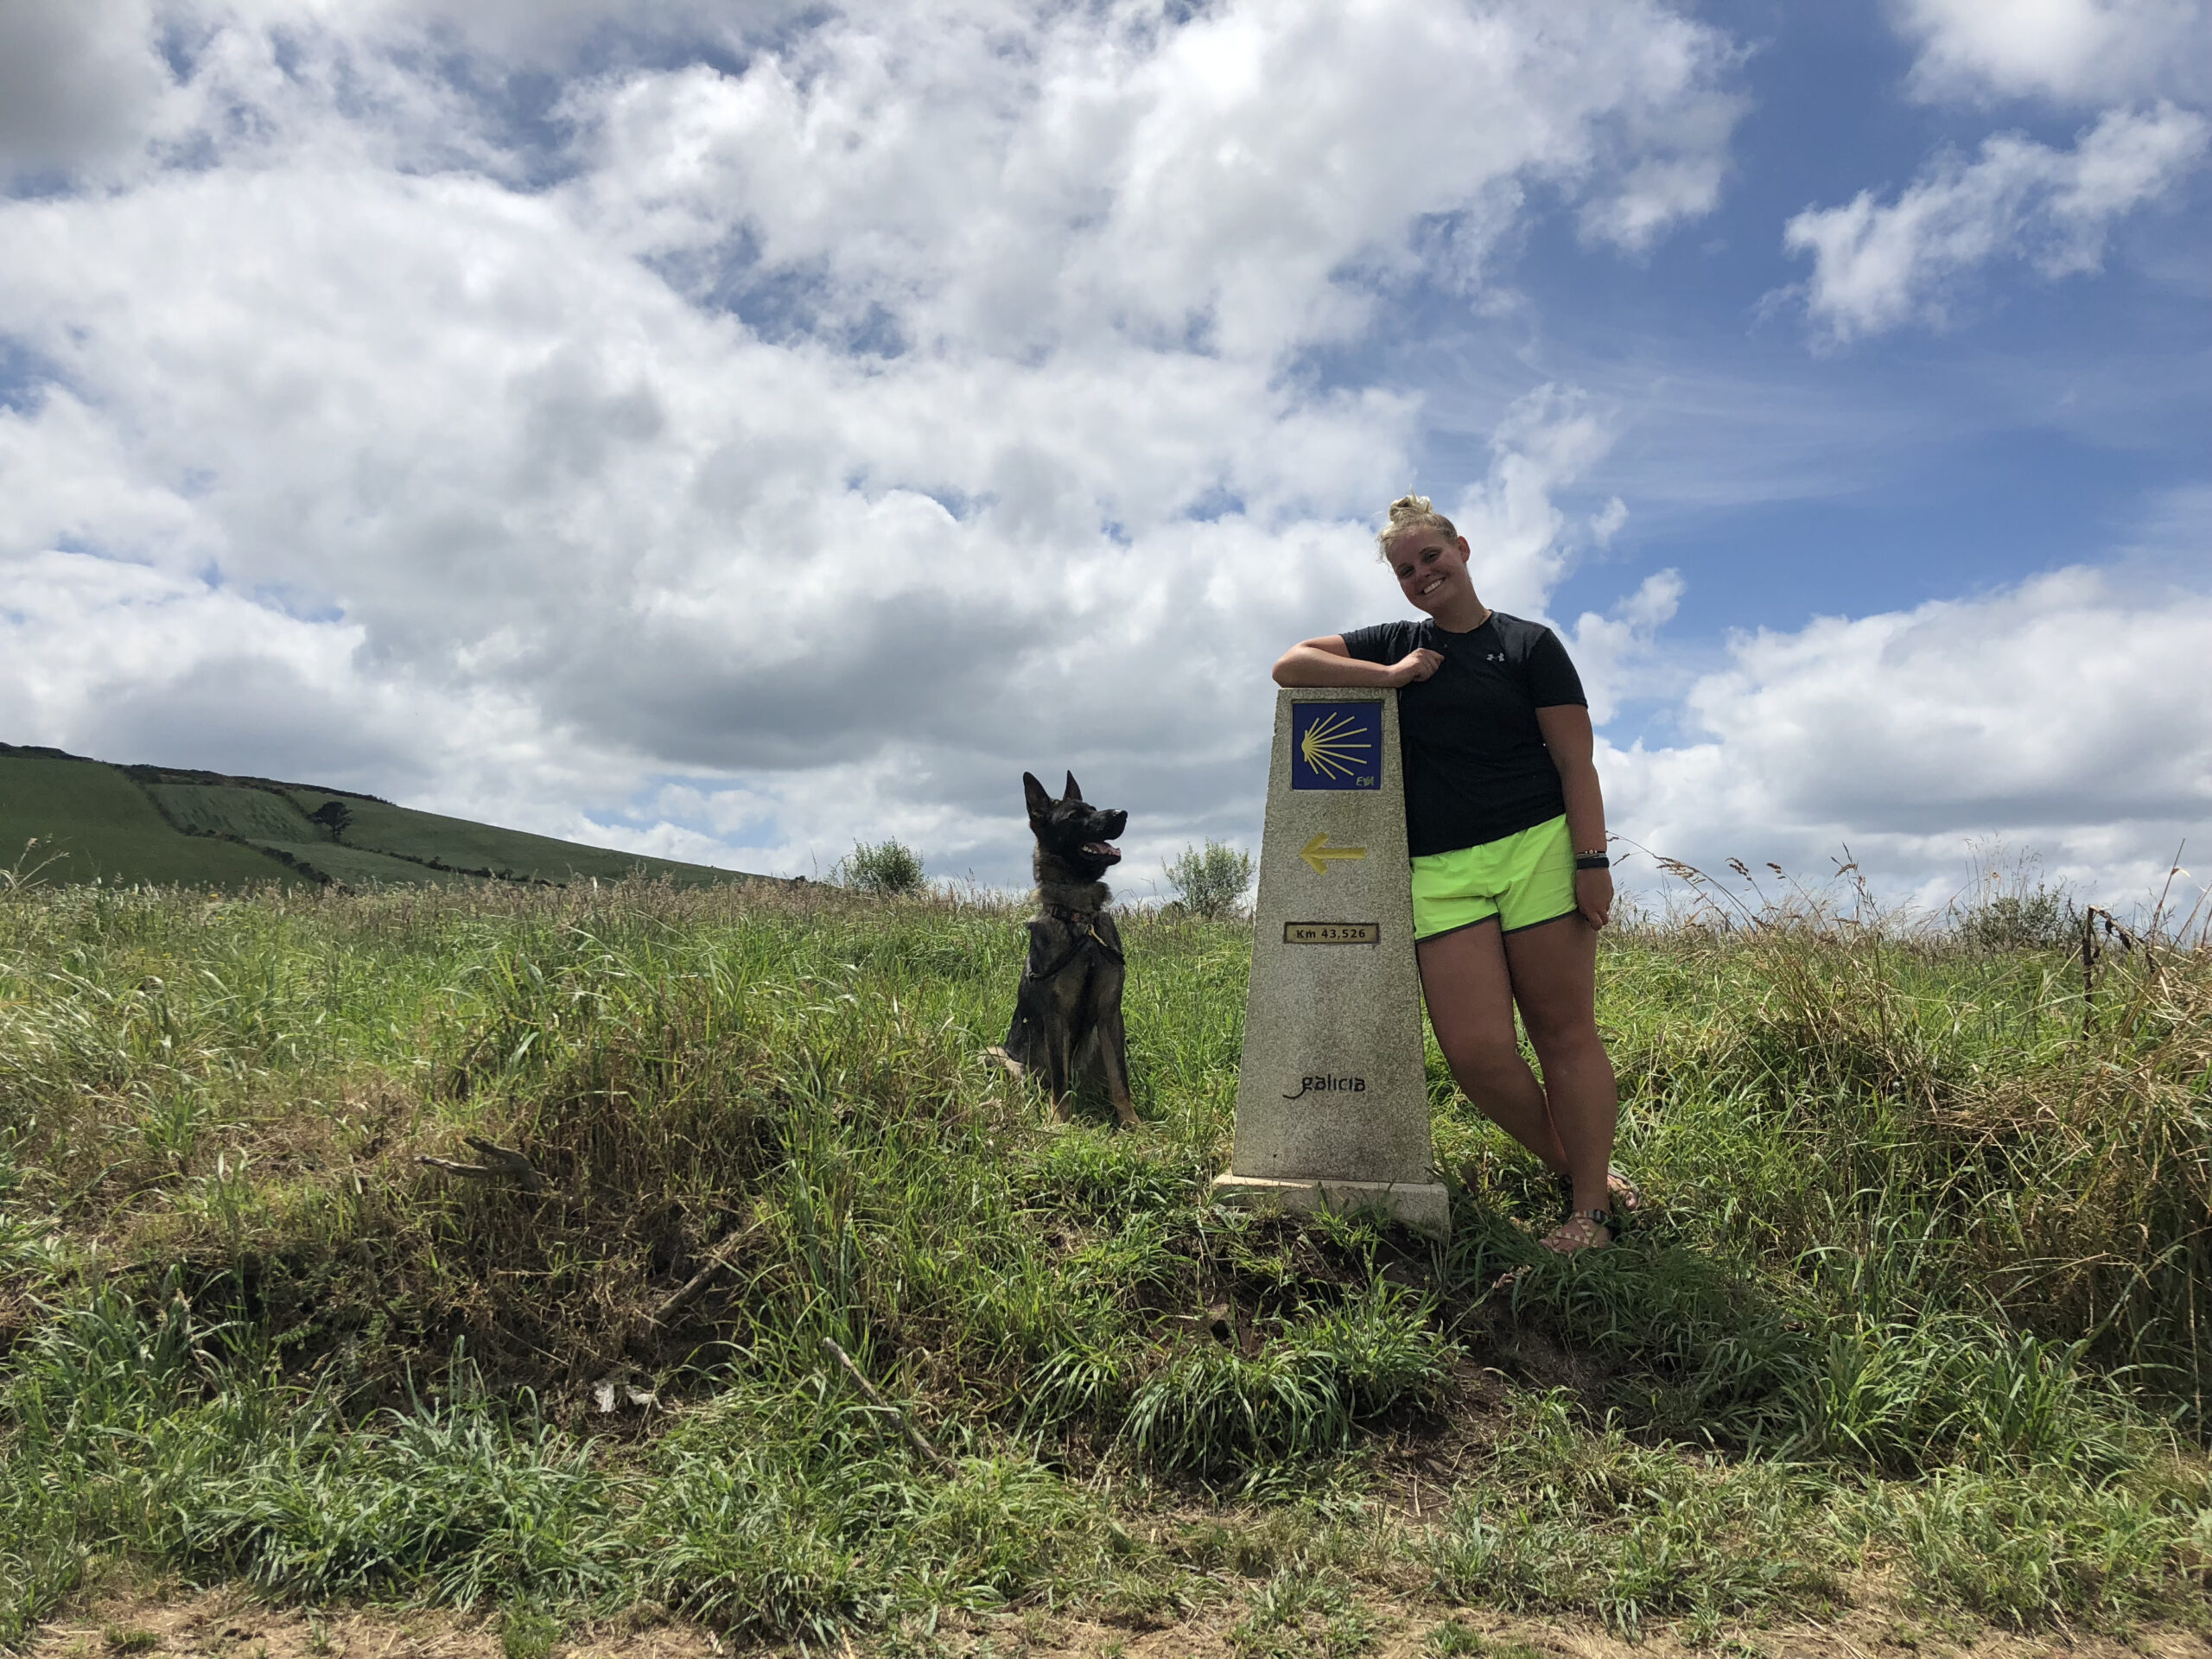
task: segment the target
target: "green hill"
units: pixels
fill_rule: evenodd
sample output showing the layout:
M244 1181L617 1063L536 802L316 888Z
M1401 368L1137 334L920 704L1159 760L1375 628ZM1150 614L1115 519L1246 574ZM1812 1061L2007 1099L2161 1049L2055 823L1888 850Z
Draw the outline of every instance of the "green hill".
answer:
M315 785L149 766L116 766L52 749L0 745L0 867L47 882L185 884L235 889L270 882L290 885L466 884L496 881L560 885L582 879L617 880L640 874L687 887L762 879L741 873L597 848L408 809L371 796Z

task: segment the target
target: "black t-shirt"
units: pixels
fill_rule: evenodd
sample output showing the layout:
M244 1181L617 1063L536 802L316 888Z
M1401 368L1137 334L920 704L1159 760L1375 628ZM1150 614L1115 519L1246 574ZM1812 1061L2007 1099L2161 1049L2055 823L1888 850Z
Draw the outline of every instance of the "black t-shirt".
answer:
M1513 834L1563 814L1566 806L1558 773L1535 715L1538 708L1587 702L1579 676L1555 633L1541 624L1494 612L1482 626L1466 633L1450 633L1428 618L1363 627L1342 635L1353 658L1392 664L1415 649L1434 650L1446 659L1434 676L1400 689L1399 706L1410 856L1416 857L1474 846Z

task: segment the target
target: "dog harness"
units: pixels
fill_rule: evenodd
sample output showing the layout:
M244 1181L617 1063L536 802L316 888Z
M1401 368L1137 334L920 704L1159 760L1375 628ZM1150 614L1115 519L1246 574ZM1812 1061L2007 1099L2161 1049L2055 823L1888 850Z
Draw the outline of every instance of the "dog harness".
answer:
M1065 922L1077 931L1076 941L1052 966L1040 972L1032 972L1025 966L1023 978L1039 981L1050 979L1065 970L1088 944L1095 944L1117 964L1126 963L1122 952L1102 938L1096 931L1099 911L1082 911L1046 902L1039 906L1044 912Z

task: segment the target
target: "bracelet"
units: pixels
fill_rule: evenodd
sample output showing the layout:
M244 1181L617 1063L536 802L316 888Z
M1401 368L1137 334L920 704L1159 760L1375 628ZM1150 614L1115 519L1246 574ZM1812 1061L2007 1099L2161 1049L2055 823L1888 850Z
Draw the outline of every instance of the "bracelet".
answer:
M1586 870L1606 869L1610 868L1610 859L1604 852L1590 854L1578 854L1575 857L1575 867L1578 871Z

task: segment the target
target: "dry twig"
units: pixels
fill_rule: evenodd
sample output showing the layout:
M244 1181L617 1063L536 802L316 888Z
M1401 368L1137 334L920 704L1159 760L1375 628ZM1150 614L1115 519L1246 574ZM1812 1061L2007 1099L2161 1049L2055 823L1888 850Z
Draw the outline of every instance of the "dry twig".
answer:
M953 1466L900 1409L888 1402L869 1382L849 1354L836 1341L825 1337L821 1340L823 1348L848 1376L871 1407L891 1415L917 1452L941 1474L951 1474Z
M463 1140L486 1160L480 1164L467 1164L423 1154L417 1158L420 1164L452 1174L477 1179L512 1179L529 1193L572 1208L575 1202L556 1190L523 1153L500 1147L474 1135L465 1135Z

